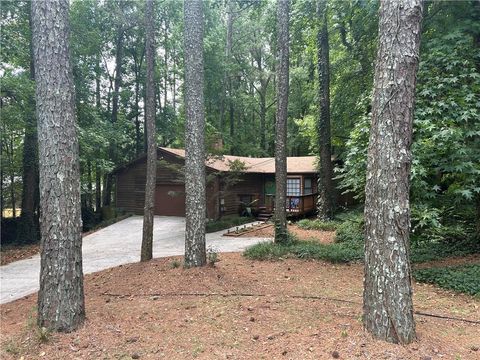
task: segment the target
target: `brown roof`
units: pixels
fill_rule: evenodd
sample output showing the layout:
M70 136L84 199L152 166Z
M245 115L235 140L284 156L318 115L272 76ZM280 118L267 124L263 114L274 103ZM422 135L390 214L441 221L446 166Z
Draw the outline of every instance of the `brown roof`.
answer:
M236 160L243 162L246 166L246 170L243 172L250 173L275 173L275 158L257 158L226 155L220 156L212 156L206 161L206 165L211 168L218 171L230 171L230 163ZM287 157L287 173L317 173L316 156L304 156L302 157ZM185 158L185 149L177 149L161 147L160 149L164 151L180 157Z

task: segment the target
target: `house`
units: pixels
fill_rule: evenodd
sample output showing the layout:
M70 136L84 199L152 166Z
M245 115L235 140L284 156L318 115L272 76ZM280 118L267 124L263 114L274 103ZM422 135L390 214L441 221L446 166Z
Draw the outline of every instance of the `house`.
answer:
M239 214L247 207L256 209L268 213L273 211L275 188L275 158L255 158L224 155L211 157L206 161L207 183L207 217L217 219L220 215ZM185 191L183 169L185 154L185 150L159 147L157 151L158 160L155 199L155 214L169 216L185 216ZM305 157L287 157L287 212L291 215L301 215L315 211L317 188L317 180L316 159L313 155ZM146 154L134 160L115 169L112 174L116 177L115 198L117 207L129 212L143 214L146 171Z

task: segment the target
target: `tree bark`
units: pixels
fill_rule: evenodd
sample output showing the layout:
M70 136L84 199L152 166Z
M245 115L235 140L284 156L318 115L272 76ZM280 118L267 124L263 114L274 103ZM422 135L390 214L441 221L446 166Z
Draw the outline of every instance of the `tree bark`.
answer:
M154 5L153 0L147 0L145 13L146 41L146 63L147 67L146 78L146 95L145 122L148 129L148 136L147 141L148 145L147 158L147 168L145 194L145 199L142 242L141 253L141 261L147 261L152 259L153 243L154 210L155 202L156 170L157 157L155 119L155 101L154 62L155 54L154 35Z
M33 42L34 50L39 149L41 249L40 289L38 295L38 325L52 330L69 332L76 329L84 322L85 314L82 263L82 226L80 202L79 146L77 137L73 80L69 49L69 0L64 0L32 1Z
M136 155L138 158L144 149L144 144L140 129L140 117L139 119L140 112L140 108L139 104L140 98L140 91L141 71L143 60L143 50L139 60L137 57L138 55L136 49L134 49L132 58L133 58L134 71L135 77L135 127Z
M186 120L185 143L186 156L185 163L186 213L185 258L185 267L191 267L202 266L206 264L205 228L206 206L205 150L204 134L205 130L204 101L204 71L203 48L203 0L187 0L184 4L184 19L185 93L185 104Z
M278 54L277 77L277 101L276 124L275 158L276 184L275 207L275 242L284 243L288 240L286 216L286 193L287 171L287 163L286 159L287 151L287 129L288 107L289 81L289 0L278 0L277 5L277 48Z
M90 158L87 162L87 188L88 192L87 197L87 206L88 208L93 210L93 185L92 168L91 161Z
M375 71L371 126L368 153L367 178L365 193L365 230L366 236L365 255L364 302L364 328L378 338L389 342L406 344L411 342L416 338L413 314L409 244L410 221L409 198L411 158L410 149L412 138L412 128L416 75L418 65L422 12L422 0L383 0L380 7L379 42Z
M14 219L17 217L16 204L15 181L15 171L14 156L14 152L13 137L14 136L10 137L10 149L9 153L10 163L10 197L12 209L12 218Z
M476 236L480 241L480 194L477 194L476 199Z
M95 169L95 206L95 210L98 214L99 213L102 205L101 188L101 172L99 166L97 162Z
M334 206L333 201L334 191L332 179L333 175L331 157L331 142L330 119L330 102L329 39L327 23L327 0L317 0L317 16L319 27L317 37L317 62L319 82L318 92L319 106L319 116L317 124L317 131L319 151L319 167L317 204L318 218L324 220L330 220L333 216Z

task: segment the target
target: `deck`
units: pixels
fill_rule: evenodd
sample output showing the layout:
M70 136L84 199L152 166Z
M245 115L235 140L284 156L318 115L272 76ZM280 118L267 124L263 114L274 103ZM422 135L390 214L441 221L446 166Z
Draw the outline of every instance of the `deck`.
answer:
M307 195L291 196L287 196L286 203L287 216L299 216L314 212L316 208L316 203L317 193ZM273 213L274 211L275 195L266 194L265 204L267 210Z

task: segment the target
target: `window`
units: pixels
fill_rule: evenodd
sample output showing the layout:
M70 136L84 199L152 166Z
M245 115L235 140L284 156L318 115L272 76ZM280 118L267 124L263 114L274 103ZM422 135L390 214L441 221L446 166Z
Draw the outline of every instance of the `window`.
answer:
M301 194L300 178L288 178L287 181L287 196L300 196Z
M312 179L310 178L305 178L304 181L304 195L309 195L313 193L312 183Z

